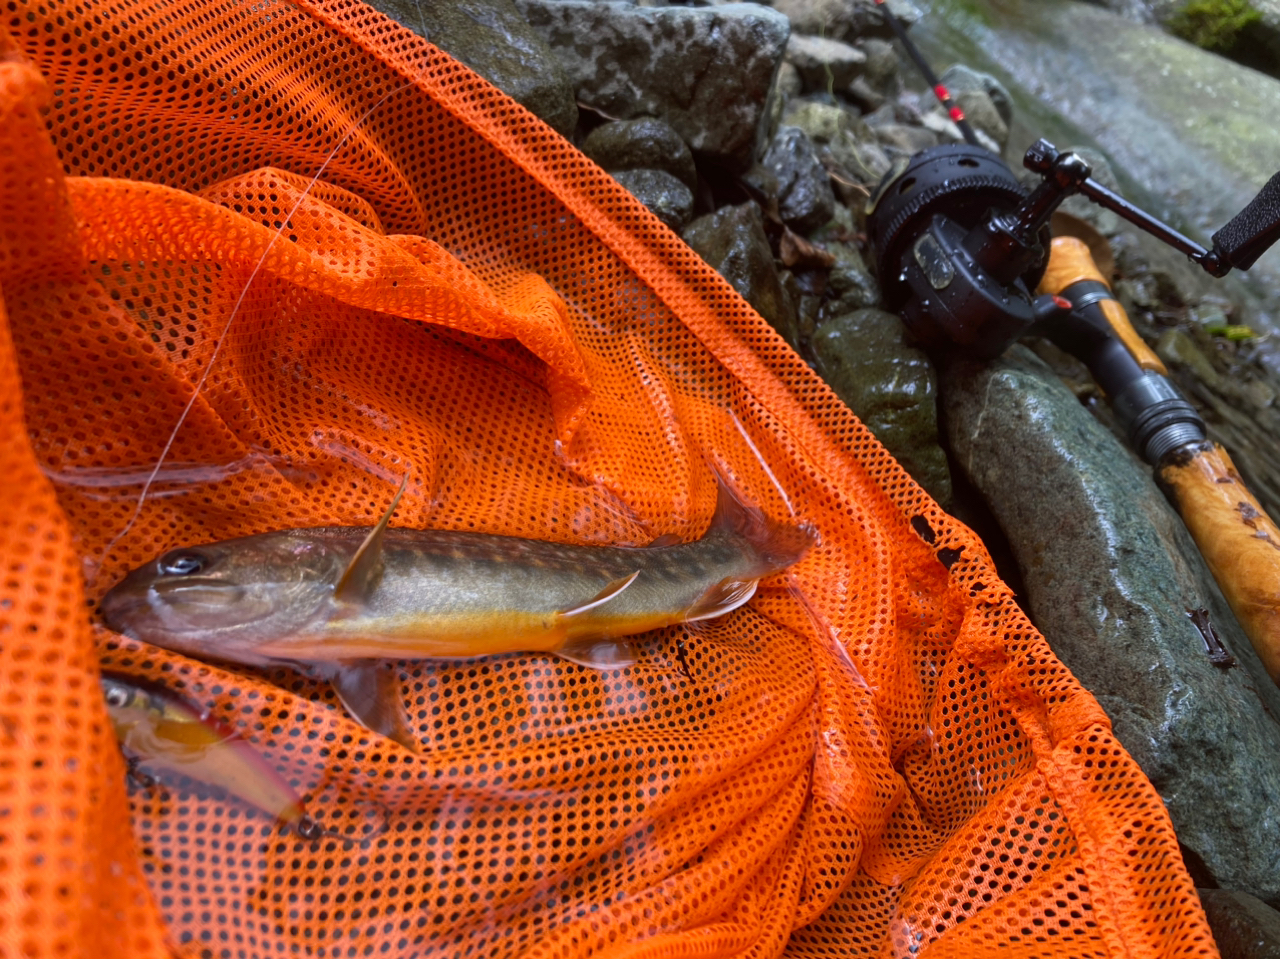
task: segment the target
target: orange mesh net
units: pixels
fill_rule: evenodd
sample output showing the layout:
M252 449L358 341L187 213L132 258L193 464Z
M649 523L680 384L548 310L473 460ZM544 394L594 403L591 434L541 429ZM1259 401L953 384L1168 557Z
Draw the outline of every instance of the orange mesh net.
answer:
M1112 737L1106 718L1019 612L974 535L948 518L734 292L626 193L532 116L435 48L358 3L10 0L0 37L0 463L5 485L0 621L0 939L8 956L891 956L1212 956L1212 943L1158 796ZM604 673L536 654L400 664L405 701L424 749L415 755L348 720L329 686L283 668L267 674L195 661L109 633L92 606L125 571L168 548L285 527L374 523L406 472L411 480L396 525L493 532L571 543L645 544L663 533L696 539L711 518L716 466L772 516L813 521L824 542L739 611L696 630L677 626L648 637L636 666ZM164 682L235 728L300 792L326 835L306 840L218 788L184 779L128 784L97 685L98 665Z

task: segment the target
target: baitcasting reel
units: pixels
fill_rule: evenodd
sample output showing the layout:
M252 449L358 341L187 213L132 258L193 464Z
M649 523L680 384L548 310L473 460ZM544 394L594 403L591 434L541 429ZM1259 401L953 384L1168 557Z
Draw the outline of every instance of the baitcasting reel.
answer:
M1061 152L1042 138L1027 151L1023 164L1043 179L1028 195L1006 164L984 148L962 144L935 147L898 162L884 177L867 203L867 225L886 305L900 314L911 333L927 348L954 348L982 359L997 356L1020 335L1043 335L1084 362L1115 407L1137 450L1154 466L1173 448L1205 439L1203 421L1163 375L1163 366L1143 345L1116 304L1096 268L1055 269L1048 285L1043 282L1050 262L1050 217L1064 198L1079 192L1181 251L1214 276L1224 276L1231 268L1246 269L1280 236L1280 174L1276 175L1247 207L1213 236L1213 250L1207 250L1092 179L1089 165L1075 153Z
M1168 379L1164 365L1135 332L1083 242L1072 237L1050 238L1049 219L1064 198L1079 192L1183 252L1213 276L1248 267L1280 237L1280 173L1273 177L1247 207L1212 237L1213 249L1207 250L1094 181L1084 160L1041 139L1027 151L1023 163L1043 180L1028 194L1003 162L982 147L967 145L942 146L918 153L891 168L867 202L867 227L885 300L922 344L936 352L954 351L986 359L1000 355L1016 337L1042 335L1084 362L1125 426L1133 446L1151 466L1186 523L1228 601L1274 681L1280 684L1280 532L1245 486L1225 451L1207 440L1204 422Z

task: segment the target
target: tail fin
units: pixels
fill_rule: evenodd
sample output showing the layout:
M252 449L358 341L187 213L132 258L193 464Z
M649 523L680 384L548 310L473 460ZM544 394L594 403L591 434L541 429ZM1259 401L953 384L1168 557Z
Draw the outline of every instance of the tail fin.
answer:
M817 531L811 524L788 525L773 520L756 507L744 501L730 485L724 476L717 470L718 500L708 536L729 534L746 541L757 561L754 576L761 577L785 569L799 560L811 546L821 541Z

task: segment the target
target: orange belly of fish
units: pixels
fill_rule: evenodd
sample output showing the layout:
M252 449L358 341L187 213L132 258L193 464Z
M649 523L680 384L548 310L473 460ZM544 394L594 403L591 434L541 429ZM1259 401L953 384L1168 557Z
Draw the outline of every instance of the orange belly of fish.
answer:
M256 650L267 657L311 662L377 658L396 659L470 658L516 652L553 652L568 643L582 639L620 637L656 629L682 620L681 614L672 612L649 612L626 615L539 613L497 611L479 614L370 616L364 615L331 619L319 635L288 637L264 643Z

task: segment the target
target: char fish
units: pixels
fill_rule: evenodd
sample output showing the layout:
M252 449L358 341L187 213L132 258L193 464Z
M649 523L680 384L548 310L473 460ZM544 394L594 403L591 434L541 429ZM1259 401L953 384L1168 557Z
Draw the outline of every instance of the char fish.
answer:
M715 515L704 537L688 544L635 548L566 545L490 534L388 528L404 486L376 527L333 527L286 530L169 551L125 576L101 601L101 613L110 628L134 638L193 656L255 666L286 664L331 682L350 713L367 727L417 750L395 675L382 660L468 658L514 652L545 652L598 669L616 668L634 661L627 636L670 625L720 616L750 600L760 579L796 563L817 537L811 527L782 525L737 498L722 481Z

